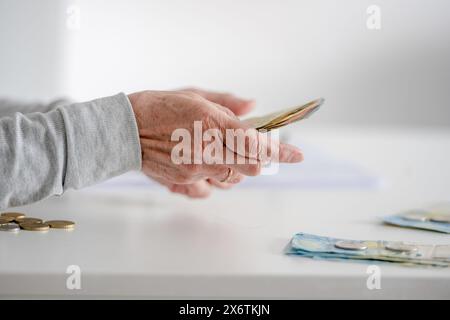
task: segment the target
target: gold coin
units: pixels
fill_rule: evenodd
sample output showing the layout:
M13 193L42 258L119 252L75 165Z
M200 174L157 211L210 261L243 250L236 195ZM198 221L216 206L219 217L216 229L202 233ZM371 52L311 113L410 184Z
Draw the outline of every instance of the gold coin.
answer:
M19 217L21 218L16 218L15 221L20 224L23 223L43 223L43 220L38 218L28 217Z
M19 224L22 229L30 231L47 231L50 227L48 224L44 223L36 223L30 222L32 223L21 223Z
M13 217L0 216L0 225L8 224L9 223L15 220L14 219Z
M49 225L50 225L51 228L62 229L73 229L75 225L75 222L63 220L52 220L50 221L46 221L45 223Z
M0 215L3 217L15 218L14 219L14 220L18 218L25 217L25 214L17 212L5 212Z

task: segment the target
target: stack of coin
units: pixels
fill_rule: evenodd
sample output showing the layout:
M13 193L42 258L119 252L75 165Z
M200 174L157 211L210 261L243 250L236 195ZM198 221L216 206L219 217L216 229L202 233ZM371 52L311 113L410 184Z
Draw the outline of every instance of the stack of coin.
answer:
M5 231L16 232L21 229L31 231L46 231L51 228L60 229L70 230L74 229L75 223L71 221L61 220L55 220L45 221L39 218L27 217L25 214L17 212L5 212L0 215L0 231Z
M260 131L263 130L268 131L279 128L284 126L309 117L313 112L317 111L324 101L325 100L321 98L310 102L304 105L298 106L281 111L269 114L265 116L250 118L242 121L246 123L252 127Z

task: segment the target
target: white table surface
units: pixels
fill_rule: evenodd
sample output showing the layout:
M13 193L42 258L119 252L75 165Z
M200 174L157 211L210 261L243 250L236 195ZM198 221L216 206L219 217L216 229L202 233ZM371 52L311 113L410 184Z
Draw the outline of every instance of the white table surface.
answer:
M298 134L306 141L342 157L352 159L385 179L384 187L375 190L335 189L243 189L217 192L207 200L191 200L170 194L163 189L111 191L71 191L61 196L18 209L30 215L47 219L74 219L77 224L75 231L50 230L46 233L20 231L16 234L0 232L0 297L66 297L203 298L450 298L450 269L409 268L388 264L379 264L381 272L381 290L367 290L367 265L358 263L321 261L283 255L283 249L293 234L303 232L346 238L404 240L434 244L450 244L450 235L385 226L379 222L379 217L400 211L450 200L450 129L328 128L314 128L299 126ZM66 267L77 264L81 269L81 290L66 289Z

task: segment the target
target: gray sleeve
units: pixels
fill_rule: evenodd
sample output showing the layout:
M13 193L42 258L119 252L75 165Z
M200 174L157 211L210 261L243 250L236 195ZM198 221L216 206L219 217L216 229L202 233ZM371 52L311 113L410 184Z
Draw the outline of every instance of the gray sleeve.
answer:
M25 114L37 112L48 112L57 108L57 107L66 105L70 104L69 100L63 99L58 99L51 102L50 103L22 102L15 100L0 98L0 117L11 116L18 112Z
M137 126L132 108L126 94L120 94L87 102L61 106L49 112L28 114L16 113L10 116L0 118L0 209L28 204L55 195L59 195L69 188L77 189L85 187L132 170L141 170L141 151Z

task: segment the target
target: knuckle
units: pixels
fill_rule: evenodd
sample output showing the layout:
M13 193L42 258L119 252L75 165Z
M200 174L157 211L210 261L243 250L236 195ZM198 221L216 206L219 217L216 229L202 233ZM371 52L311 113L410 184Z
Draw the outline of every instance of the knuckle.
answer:
M236 119L238 119L236 115L229 109L219 104L217 104L217 108L221 111L228 115L230 117Z

